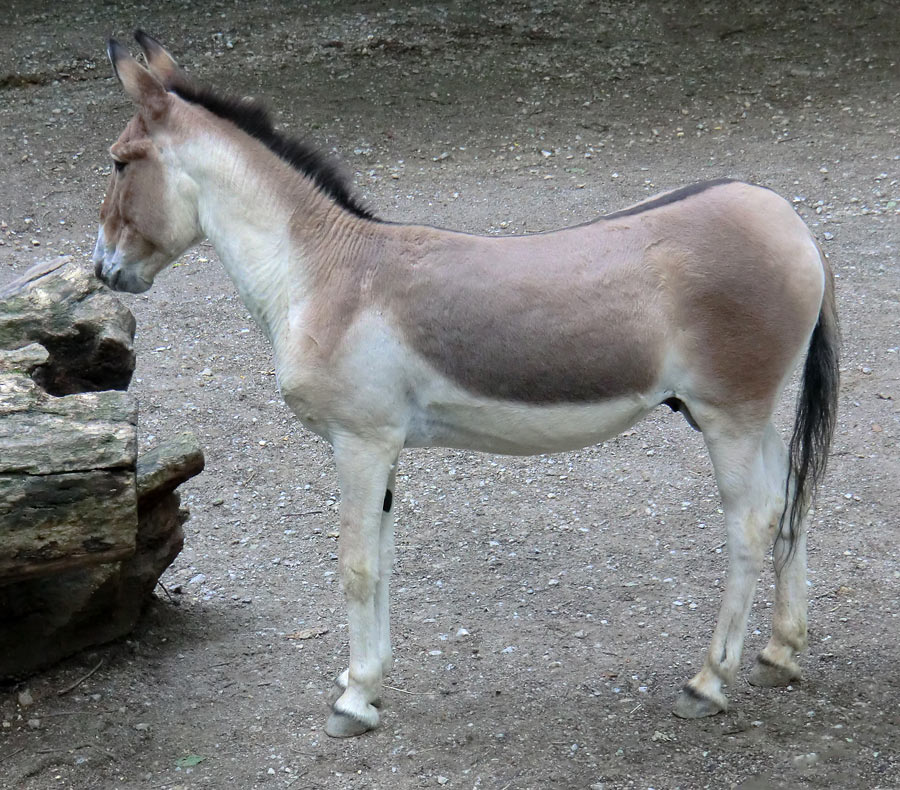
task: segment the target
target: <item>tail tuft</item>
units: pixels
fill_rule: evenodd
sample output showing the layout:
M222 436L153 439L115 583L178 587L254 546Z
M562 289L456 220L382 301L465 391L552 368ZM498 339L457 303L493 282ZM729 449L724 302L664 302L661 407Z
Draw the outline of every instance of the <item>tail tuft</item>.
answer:
M789 444L789 473L786 483L785 507L780 520L779 534L783 535L786 527L789 547L788 559L793 552L801 520L812 499L816 487L824 475L836 422L839 381L839 329L836 310L833 275L822 257L826 272L826 287L818 322L811 336L796 405L794 429Z

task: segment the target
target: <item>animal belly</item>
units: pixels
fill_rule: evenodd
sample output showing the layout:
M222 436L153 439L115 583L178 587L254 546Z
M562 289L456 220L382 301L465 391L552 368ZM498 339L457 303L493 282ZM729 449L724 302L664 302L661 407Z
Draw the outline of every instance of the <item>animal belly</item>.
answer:
M590 404L527 405L474 398L464 401L430 403L413 416L408 430L406 444L413 447L442 446L507 454L523 455L570 450L594 444L616 435L646 415L660 401L644 395L633 395Z

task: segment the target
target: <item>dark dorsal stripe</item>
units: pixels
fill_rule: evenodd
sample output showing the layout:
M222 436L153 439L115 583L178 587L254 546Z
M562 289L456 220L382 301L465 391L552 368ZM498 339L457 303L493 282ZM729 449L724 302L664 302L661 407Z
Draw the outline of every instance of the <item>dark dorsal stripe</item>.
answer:
M604 215L602 220L615 219L634 215L678 202L703 192L713 187L730 183L735 183L735 179L727 178L722 178L713 180L701 182L677 189L650 200L610 214Z
M347 181L334 163L311 145L285 136L275 130L267 110L262 104L256 101L220 96L211 90L190 85L173 86L172 91L185 100L203 107L217 116L233 123L240 129L261 142L284 161L313 180L317 187L334 200L337 204L359 217L371 220L376 219L373 213L368 210L351 191Z

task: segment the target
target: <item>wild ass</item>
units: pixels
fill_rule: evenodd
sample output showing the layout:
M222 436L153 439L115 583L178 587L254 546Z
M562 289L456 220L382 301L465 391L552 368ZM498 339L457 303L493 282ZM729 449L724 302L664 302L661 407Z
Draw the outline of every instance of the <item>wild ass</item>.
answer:
M353 736L377 726L383 678L393 666L388 614L396 463L403 447L443 446L513 454L553 452L581 447L612 437L663 403L680 412L706 439L723 505L730 565L718 619L702 669L683 687L674 709L680 717L702 717L727 709L723 688L738 670L749 610L765 552L773 543L777 586L771 638L759 656L750 681L761 686L785 685L801 676L795 657L807 642L805 517L813 489L823 472L834 424L838 383L837 323L831 272L811 234L787 202L768 189L730 180L710 181L663 194L581 226L527 237L488 237L377 220L357 203L345 184L316 152L277 133L260 105L194 87L160 43L138 30L147 68L113 40L107 50L117 76L137 111L110 151L115 167L108 185L94 257L98 276L118 291L144 292L160 271L204 237L211 241L253 317L272 344L279 390L303 424L332 443L340 484L340 576L348 608L350 661L337 680L340 690L326 727L330 736ZM806 356L791 442L785 447L771 420L790 374Z

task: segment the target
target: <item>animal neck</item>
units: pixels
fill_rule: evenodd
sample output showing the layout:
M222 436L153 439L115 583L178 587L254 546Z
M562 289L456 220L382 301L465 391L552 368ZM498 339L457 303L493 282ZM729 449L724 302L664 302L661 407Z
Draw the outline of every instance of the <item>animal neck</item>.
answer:
M209 152L195 158L198 163L194 177L198 185L198 212L201 229L213 245L249 311L276 349L286 339L290 327L310 303L322 271L333 266L345 235L341 230L355 219L320 192L311 179L277 160L270 162L244 161L232 151L221 150L217 157Z

